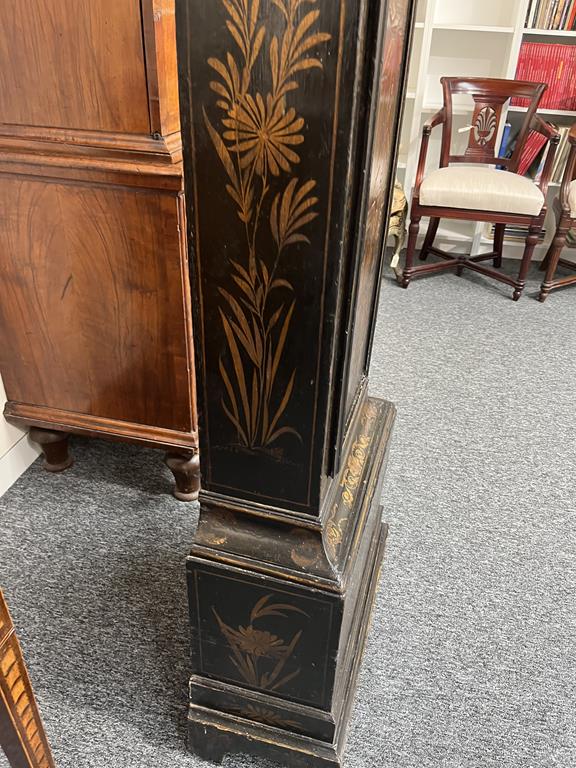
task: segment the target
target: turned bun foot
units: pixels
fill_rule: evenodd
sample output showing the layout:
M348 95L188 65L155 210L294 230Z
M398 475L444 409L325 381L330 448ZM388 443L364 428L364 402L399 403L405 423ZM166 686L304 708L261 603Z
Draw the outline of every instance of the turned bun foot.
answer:
M30 428L30 439L40 445L44 456L43 467L46 471L53 472L60 472L65 470L73 464L73 458L70 456L68 447L69 435L65 433L38 428Z
M178 500L186 502L195 501L198 499L200 487L200 462L198 453L194 451L187 451L183 450L179 452L175 451L167 453L164 460L165 464L171 471L175 479L175 486L173 493Z

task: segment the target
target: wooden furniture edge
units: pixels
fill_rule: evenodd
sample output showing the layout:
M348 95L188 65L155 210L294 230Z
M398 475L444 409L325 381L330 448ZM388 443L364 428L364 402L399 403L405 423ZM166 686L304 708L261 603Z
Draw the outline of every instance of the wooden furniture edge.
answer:
M54 768L54 763L34 694L27 668L13 622L0 587L0 663L3 667L0 671L0 708L4 710L7 719L3 723L9 733L2 728L2 746L11 765L18 766L22 764L34 768ZM4 670L4 663L10 653L14 659L6 674ZM36 728L30 736L29 727ZM29 711L25 722L23 714ZM13 681L13 669L17 673ZM22 703L27 705L20 710ZM8 734L9 738L3 743Z
M182 448L196 451L198 444L198 431L183 432L164 428L119 421L103 417L84 414L8 401L4 409L4 416L13 423L59 431L136 443L149 447L160 448Z

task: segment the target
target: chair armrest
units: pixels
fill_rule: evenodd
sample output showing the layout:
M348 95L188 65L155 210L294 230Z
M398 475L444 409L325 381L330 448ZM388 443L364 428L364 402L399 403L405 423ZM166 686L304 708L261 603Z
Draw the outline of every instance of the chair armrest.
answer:
M445 109L443 107L428 121L423 125L422 136L419 158L415 182L414 195L417 199L419 195L419 191L424 175L429 139L433 128L440 124L444 124L446 119Z
M445 123L446 118L445 110L443 106L432 118L431 120L426 122L423 127L424 131L428 126L431 129L440 124Z
M544 120L538 115L534 115L530 124L530 129L539 133L545 137L549 143L549 147L541 177L538 185L545 197L546 195L552 172L557 147L560 140L560 136L556 129Z
M554 127L537 114L534 115L530 124L530 129L540 133L545 136L548 140L552 140L555 136L557 138L556 144L559 140L559 134Z

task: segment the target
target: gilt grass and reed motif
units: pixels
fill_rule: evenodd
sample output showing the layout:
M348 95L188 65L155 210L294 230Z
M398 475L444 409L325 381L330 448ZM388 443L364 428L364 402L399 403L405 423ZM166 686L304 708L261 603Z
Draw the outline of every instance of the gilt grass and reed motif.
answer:
M297 613L309 617L304 611L292 605L284 603L271 603L272 594L261 597L254 606L250 614L248 626L240 626L236 629L230 626L223 621L214 607L212 609L220 630L232 652L230 658L243 680L251 686L271 692L278 690L299 675L300 667L287 672L285 668L301 638L302 630L298 631L288 641L266 630L254 626L256 622L271 616L284 618L293 613Z
M219 308L227 349L218 362L225 393L220 404L235 430L240 445L251 450L269 450L284 435L301 441L300 432L285 422L285 413L294 391L297 368L287 377L279 377L296 303L293 286L282 274L282 264L298 244L311 244L304 230L318 215L315 179L301 179L296 172L304 140L304 120L288 102L290 95L300 87L299 78L313 70L324 69L317 48L331 39L329 34L316 30L321 12L313 7L318 0L220 0L227 14L226 26L234 44L222 59L208 58L208 63L217 78L209 83L222 114L220 127L214 127L205 108L202 117L227 178L225 189L235 206L245 252L229 259L231 280L228 289L219 286L222 303ZM253 81L254 66L258 65L259 85Z

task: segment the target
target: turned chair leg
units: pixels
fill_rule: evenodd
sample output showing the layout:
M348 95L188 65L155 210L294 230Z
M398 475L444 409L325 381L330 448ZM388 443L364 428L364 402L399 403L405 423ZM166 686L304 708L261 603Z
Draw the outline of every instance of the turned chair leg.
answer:
M40 445L44 455L43 468L48 471L53 472L59 472L63 471L71 466L73 462L73 458L69 455L69 435L65 433L38 428L34 427L30 429L30 439Z
M176 485L173 492L175 497L182 501L194 501L198 499L200 487L200 463L198 451L188 450L182 450L180 451L171 451L166 454L164 461L166 465L174 475Z
M433 244L438 228L440 220L439 218L430 218L430 219L427 231L419 257L420 261L425 261Z
M552 252L554 248L554 244L555 238L554 238L551 243L543 259L540 263L538 267L539 271L547 271L549 264Z
M526 278L533 253L541 231L541 226L534 225L529 228L529 233L526 239L526 243L517 280L515 284L512 300L517 301L521 296L525 286Z
M561 222L545 258L543 263L546 262L546 272L543 283L541 285L540 291L538 299L541 303L545 301L550 292L561 253L565 245L567 234L569 230L569 222Z
M409 228L409 233L408 242L406 250L405 263L405 267L399 282L402 288L407 288L413 273L413 267L414 255L421 217L412 218Z
M495 224L494 241L494 251L497 255L493 258L493 266L496 268L501 268L502 264L502 258L503 246L506 224Z

